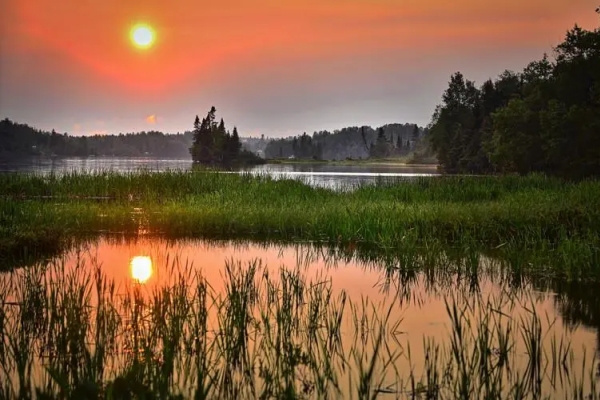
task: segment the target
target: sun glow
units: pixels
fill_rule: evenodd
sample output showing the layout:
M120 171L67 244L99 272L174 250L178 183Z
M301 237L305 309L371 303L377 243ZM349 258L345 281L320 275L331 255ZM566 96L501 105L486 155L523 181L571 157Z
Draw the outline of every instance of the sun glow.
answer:
M143 24L140 25L137 25L132 28L130 33L131 39L134 45L138 47L143 49L148 48L152 46L155 40L155 32L150 26Z
M144 283L149 280L153 273L152 262L150 257L144 256L137 256L132 259L130 263L131 271L132 278L140 283Z

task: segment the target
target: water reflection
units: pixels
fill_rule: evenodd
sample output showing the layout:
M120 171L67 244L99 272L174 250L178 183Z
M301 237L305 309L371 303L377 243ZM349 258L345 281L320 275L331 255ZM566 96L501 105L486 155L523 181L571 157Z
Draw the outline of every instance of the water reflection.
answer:
M147 256L136 256L131 259L130 263L131 275L134 280L140 283L146 283L151 277L153 273L152 262L151 258Z
M309 185L334 189L349 188L359 185L380 182L392 183L399 180L417 177L439 175L435 166L417 166L395 164L385 165L371 165L367 164L343 165L320 163L307 163L289 164L268 164L247 168L242 171L234 171L262 175L269 175L277 179L298 179ZM193 169L191 160L180 160L141 158L98 157L99 158L25 159L18 162L4 163L0 162L0 172L23 172L45 174L59 174L76 172L83 173L93 173L109 171L123 173L142 171L158 172L163 171L185 171Z
M443 377L443 365L453 360L427 358L437 345L445 358L457 323L463 324L461 340L461 357L492 352L493 369L498 359L509 362L516 374L532 368L537 372L556 369L551 364L553 345L565 337L573 369L569 373L577 377L584 376L581 361L595 351L596 333L578 324L598 326L598 287L575 283L565 286L544 286L532 279L516 281L491 258L482 255L465 260L457 257L416 254L411 259L407 251L399 258L378 258L352 251L307 244L277 245L191 240L168 240L147 237L135 239L105 238L68 252L56 262L29 269L23 269L0 277L0 299L4 296L4 304L42 304L46 301L59 301L52 310L70 310L78 305L78 298L43 296L44 291L73 286L72 293L85 293L96 284L98 275L106 276L102 282L115 282L104 291L103 311L108 333L88 332L86 338L92 341L102 337L119 338L105 346L114 346L116 369L128 364L132 357L156 357L162 366L167 356L172 361L208 351L203 345L214 343L222 350L212 354L220 362L243 366L238 354L250 357L279 342L264 341L267 330L284 328L276 337L286 340L293 362L317 355L306 348L322 334L328 350L312 362L320 367L330 356L334 361L339 353L351 360L367 361L368 353L351 353L366 348L362 342L377 339L378 323L385 315L394 323L387 332L385 350L396 355L394 368L401 372L424 371L431 367ZM534 375L536 381L545 386L527 389L564 398L571 394L572 384L553 382L551 377ZM524 332L538 332L544 353L538 360L545 365L531 367ZM22 315L6 305L6 318L18 332ZM408 390L392 378L385 380L385 390ZM489 334L489 348L477 348L480 331ZM88 318L90 306L84 305L71 318ZM186 352L175 346L180 334L186 337ZM450 321L447 305L456 306L456 321ZM144 284L128 291L131 279ZM76 282L91 282L85 290L80 290ZM533 310L540 318L528 326ZM24 308L33 316L38 308ZM45 326L30 331L52 331ZM340 327L323 333L319 328ZM189 306L196 312L190 322ZM339 375L340 382L348 382L345 376ZM269 373L280 371L275 364ZM502 349L513 351L509 358ZM508 335L503 343L498 335ZM205 332L199 339L194 332ZM233 358L220 359L222 353ZM412 268L421 262L421 269Z

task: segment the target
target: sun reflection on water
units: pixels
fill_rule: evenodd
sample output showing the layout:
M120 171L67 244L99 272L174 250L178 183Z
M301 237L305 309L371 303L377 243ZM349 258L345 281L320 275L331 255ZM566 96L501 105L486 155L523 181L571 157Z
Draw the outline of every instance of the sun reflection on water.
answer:
M130 263L131 271L131 275L133 279L140 283L144 283L148 281L153 274L152 261L150 257L146 256L136 256L131 259Z

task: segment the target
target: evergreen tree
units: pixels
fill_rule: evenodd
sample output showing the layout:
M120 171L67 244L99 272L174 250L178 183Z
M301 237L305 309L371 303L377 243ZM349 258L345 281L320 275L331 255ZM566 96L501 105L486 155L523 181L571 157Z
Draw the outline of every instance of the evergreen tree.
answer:
M379 127L378 130L377 137L376 141L374 145L371 149L370 156L373 157L385 157L389 156L390 148L389 142L387 140L385 135L385 131L383 127Z
M237 159L240 154L241 148L241 144L238 132L237 127L234 126L234 127L232 135L231 140L232 158Z
M228 162L227 158L228 158L229 141L227 137L227 133L224 121L222 117L213 134L213 138L214 142L213 147L213 163L218 164L222 164Z
M420 131L418 125L415 124L413 129L412 136L412 140L416 142L417 141L418 141L420 135Z
M216 112L216 108L213 106L204 119L200 122L197 116L194 122L193 142L191 150L193 161L197 163L209 165L214 163L215 159L214 154L215 136L216 126L215 122Z

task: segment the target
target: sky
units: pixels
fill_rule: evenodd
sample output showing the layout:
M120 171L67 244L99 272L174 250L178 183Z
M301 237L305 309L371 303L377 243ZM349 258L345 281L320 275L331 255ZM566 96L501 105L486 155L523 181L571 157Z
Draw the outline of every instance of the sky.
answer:
M0 0L0 116L43 129L82 135L158 130L170 133L191 130L195 115L204 116L213 104L230 129L236 124L241 135L275 137L364 125L378 126L392 122L427 125L452 73L459 71L479 83L508 69L518 71L552 49L576 23L589 30L598 27L597 0L223 0L215 1L177 0ZM143 23L153 28L156 41L146 49L135 47L130 37L131 27Z

